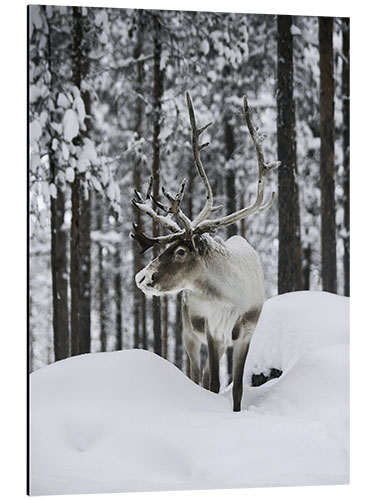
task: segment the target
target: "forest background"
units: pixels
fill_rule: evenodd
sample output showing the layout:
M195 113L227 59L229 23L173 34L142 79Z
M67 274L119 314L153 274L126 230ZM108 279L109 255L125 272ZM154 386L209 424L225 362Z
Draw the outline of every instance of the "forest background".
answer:
M278 201L268 212L229 227L221 236L243 235L259 253L264 270L267 297L293 290L310 289L349 295L349 19L332 18L65 7L31 6L29 11L30 279L29 310L30 314L29 371L71 355L125 348L143 348L155 351L185 370L181 331L181 296L147 299L134 285L134 274L151 259L140 254L136 243L129 238L133 221L149 233L157 231L131 205L134 188L145 191L151 172L156 180L155 196L160 193L160 184L175 192L182 177L188 177L184 209L190 217L201 208L203 195L193 164L185 99L186 89L192 94L199 123L214 122L206 135L210 143L203 160L217 200L228 213L247 205L255 194L256 156L245 127L241 111L242 95L247 94L255 123L267 137L264 143L266 159L283 161L277 176L269 179L270 190L278 188Z

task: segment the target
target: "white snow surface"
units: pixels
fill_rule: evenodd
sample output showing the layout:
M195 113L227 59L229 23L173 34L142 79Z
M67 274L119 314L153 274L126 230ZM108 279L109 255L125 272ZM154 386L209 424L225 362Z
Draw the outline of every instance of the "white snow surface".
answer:
M83 355L67 359L36 371L30 377L30 488L33 495L248 487L302 485L344 484L349 482L349 368L348 299L323 292L293 292L266 301L247 361L245 381L251 380L251 373L276 367L283 370L283 375L259 387L245 386L242 412L232 413L230 389L216 395L196 385L172 364L152 353L141 350L131 350Z

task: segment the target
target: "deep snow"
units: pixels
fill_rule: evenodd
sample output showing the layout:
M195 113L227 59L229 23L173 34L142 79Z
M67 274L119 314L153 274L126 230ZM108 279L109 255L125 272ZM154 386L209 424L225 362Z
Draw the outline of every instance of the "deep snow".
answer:
M266 371L273 367L283 369L283 375L259 387L246 386L242 413L232 413L229 388L218 396L196 385L170 363L150 352L133 350L84 355L61 361L32 373L30 385L30 464L31 494L82 493L291 485L346 484L349 479L349 366L348 299L321 292L295 292L267 300L252 343L246 367L245 381L249 382L253 372Z

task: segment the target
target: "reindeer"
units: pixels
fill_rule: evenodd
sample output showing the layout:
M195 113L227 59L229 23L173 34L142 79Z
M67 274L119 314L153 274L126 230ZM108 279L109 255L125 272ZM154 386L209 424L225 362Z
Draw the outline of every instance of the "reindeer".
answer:
M213 193L201 160L200 152L209 143L199 144L199 138L211 123L198 129L192 101L187 91L186 96L191 128L191 140L195 165L206 191L206 203L198 215L191 221L182 211L181 204L187 179L182 180L178 193L174 196L162 188L163 193L170 204L163 203L151 196L152 176L145 199L136 191L133 203L141 212L148 215L158 224L167 229L171 233L153 238L149 237L135 224L133 238L139 242L143 252L155 245L169 245L164 251L135 276L136 284L145 294L158 295L183 291L182 309L184 342L190 363L190 378L198 384L202 382L204 387L216 393L220 391L219 363L227 347L233 344L233 411L240 411L243 388L243 372L251 338L257 324L264 301L264 279L259 256L246 240L239 236L234 236L225 241L218 237L211 236L218 228L228 226L253 214L262 212L271 206L275 198L274 192L268 203L262 205L267 174L278 167L280 162L265 164L262 145L265 136L260 136L252 123L247 98L243 98L244 114L248 130L255 146L258 163L258 180L257 195L254 204L231 214L217 218L208 218L223 206L214 206ZM208 359L201 378L200 363L200 349L202 342L208 346ZM160 215L159 209L165 214Z

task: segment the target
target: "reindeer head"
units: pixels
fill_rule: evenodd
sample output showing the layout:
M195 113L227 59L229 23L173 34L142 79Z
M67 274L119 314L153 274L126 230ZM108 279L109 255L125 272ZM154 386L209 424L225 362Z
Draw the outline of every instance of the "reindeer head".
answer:
M272 170L278 168L281 163L277 161L269 164L265 164L262 145L265 136L260 136L251 121L250 112L246 96L244 99L244 111L246 123L251 137L255 145L258 162L258 181L257 196L254 204L226 216L214 219L209 219L211 214L223 207L214 205L212 190L202 164L200 153L209 143L199 144L199 137L212 124L210 123L198 129L193 106L189 93L187 91L186 96L192 133L191 137L193 154L196 168L205 188L206 194L206 205L192 221L183 213L180 207L183 197L186 183L186 179L182 180L178 193L174 196L168 192L162 186L162 192L170 204L167 205L154 198L151 194L153 180L152 175L145 199L139 192L135 190L135 197L132 201L136 208L149 216L158 224L169 230L171 234L151 238L142 232L138 226L134 223L134 232L131 236L140 244L142 253L157 244L162 245L173 243L144 269L137 274L136 279L137 286L146 293L156 295L188 288L191 284L200 274L204 267L203 250L204 238L199 237L206 233L213 233L220 227L228 226L252 214L262 212L271 206L275 198L275 192L267 203L262 205L267 174ZM158 209L166 214L161 215ZM171 218L175 217L176 221Z
M151 295L161 295L165 293L174 292L191 288L196 280L198 280L204 271L204 259L201 244L199 236L194 236L192 241L184 239L179 240L169 245L167 249L163 252L135 276L137 286L146 294Z

